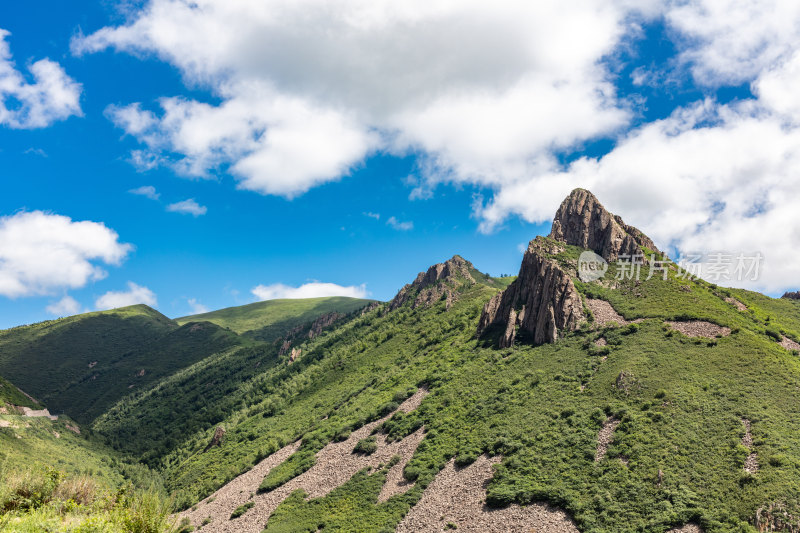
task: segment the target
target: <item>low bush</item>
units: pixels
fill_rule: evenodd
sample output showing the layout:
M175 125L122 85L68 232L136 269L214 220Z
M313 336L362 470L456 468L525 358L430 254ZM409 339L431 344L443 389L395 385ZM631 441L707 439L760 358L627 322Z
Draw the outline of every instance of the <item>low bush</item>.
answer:
M371 436L360 440L353 449L353 453L358 454L370 455L374 453L377 449L377 444L375 436Z
M248 502L236 508L233 512L230 517L231 520L237 519L243 515L255 505L254 502Z

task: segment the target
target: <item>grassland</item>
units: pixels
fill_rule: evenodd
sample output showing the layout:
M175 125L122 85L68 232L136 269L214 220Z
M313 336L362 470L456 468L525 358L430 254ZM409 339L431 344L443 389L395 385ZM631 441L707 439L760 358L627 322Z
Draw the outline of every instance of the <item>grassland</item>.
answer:
M312 321L321 315L334 312L347 314L363 308L373 301L369 300L344 297L324 297L304 299L281 299L259 302L175 319L180 325L192 321L208 321L241 334L257 339L271 342L293 328Z

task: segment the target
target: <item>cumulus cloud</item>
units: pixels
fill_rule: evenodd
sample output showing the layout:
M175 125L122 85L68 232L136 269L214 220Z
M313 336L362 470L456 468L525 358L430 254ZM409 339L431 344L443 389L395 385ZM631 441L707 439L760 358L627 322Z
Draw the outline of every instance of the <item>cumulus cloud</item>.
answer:
M310 282L297 287L288 286L283 284L261 285L254 287L251 291L259 301L277 299L292 299L313 298L335 296L343 296L355 298L364 298L368 295L365 284L354 286L343 286L332 283Z
M338 179L375 152L416 156L419 178L411 197L427 197L439 182L481 186L486 200L473 203L483 231L494 230L512 215L535 223L550 220L562 198L576 185L592 189L609 207L651 234L661 246L683 252L694 250L764 251L767 262L761 279L746 286L774 291L797 284L799 220L789 212L800 200L794 169L800 161L800 100L796 96L800 75L800 6L795 0L579 0L566 4L553 2L410 1L405 2L342 0L333 11L324 0L259 2L152 0L123 26L105 28L72 42L76 54L108 49L156 56L178 68L189 85L210 88L219 103L165 97L154 103L126 103L107 111L114 122L142 144L136 158L149 166L168 165L180 174L203 177L224 170L238 177L241 188L292 197L320 183ZM678 52L655 72L646 65L634 71L633 82L655 86L689 80L710 95L715 87L750 85L754 97L722 105L710 97L683 105L666 118L630 129L637 103L620 99L615 86L615 54L641 36L641 22L663 23ZM615 149L600 158L563 159L597 137L615 140Z
M137 195L144 196L152 200L158 200L160 197L160 193L157 192L154 186L143 186L127 191L132 194Z
M415 0L405 2L349 0L339 3L334 11L322 0L299 3L287 0L248 3L211 0L190 3L176 0L151 0L127 25L102 29L73 41L73 52L80 54L112 48L132 53L152 53L178 67L189 84L208 87L222 100L218 105L169 96L159 100L157 110L145 102L109 107L108 116L121 128L140 141L148 155L139 154L136 159L168 165L180 174L203 177L223 168L238 178L241 188L291 197L323 182L339 179L375 151L423 153L426 178L472 180L495 184L537 168L553 149L565 148L625 126L630 115L626 104L617 101L610 73L601 59L612 53L624 37L637 29L637 20L655 11L656 2L578 0L567 6L555 3L514 1L491 5L477 0L434 2Z
M24 296L51 294L60 289L73 289L83 287L90 281L104 278L107 274L100 264L119 265L133 248L130 244L121 243L117 233L101 223L89 221L74 221L64 216L34 211L21 212L11 216L0 217L0 295L12 298Z
M46 307L46 311L52 315L61 316L73 315L80 312L80 304L75 299L68 295L65 295L61 300L52 303Z
M166 207L166 211L184 214L190 214L195 217L203 215L207 213L207 207L200 205L193 198L170 204Z
M15 67L7 37L11 34L6 30L0 28L0 125L5 125L12 128L23 129L41 128L74 115L82 115L79 99L82 89L81 85L68 76L59 64L48 59L41 59L31 64L28 69L33 79L32 83Z
M209 312L209 310L206 306L202 304L195 298L187 298L187 302L191 310L191 314L201 314Z
M394 229L400 231L408 231L413 229L413 221L399 221L395 216L391 216L387 221L387 225L388 225Z
M157 307L157 299L155 293L148 288L129 281L127 285L128 291L108 291L96 300L95 305L98 310L106 310L129 306L137 304L144 304L153 307Z
M514 213L534 223L551 219L559 201L574 187L581 186L594 191L607 207L646 232L661 246L680 254L721 251L736 254L764 254L763 269L757 279L730 280L724 283L777 293L796 284L800 253L800 221L795 214L795 207L800 201L800 183L795 176L800 163L800 116L781 98L761 98L724 105L708 100L676 110L670 117L644 125L623 138L615 149L600 159L581 158L564 169L554 169L535 178L504 187L480 211L484 230L489 231ZM765 73L754 85L758 92L761 80L793 79L791 63Z
M800 18L800 3L793 0L702 0L680 1L674 0L669 2L665 14L667 22L675 32L676 41L681 50L681 61L689 65L696 80L701 83L713 85L736 84L751 81L767 69L791 56L800 44L798 25Z

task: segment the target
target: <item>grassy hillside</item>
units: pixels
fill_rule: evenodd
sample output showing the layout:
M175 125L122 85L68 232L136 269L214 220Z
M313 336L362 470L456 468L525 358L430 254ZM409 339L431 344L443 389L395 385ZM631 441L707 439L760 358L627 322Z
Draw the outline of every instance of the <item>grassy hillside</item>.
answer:
M61 418L57 422L46 419L0 414L0 530L12 532L73 531L93 531L139 533L146 531L154 533L167 532L172 525L169 519L170 503L164 492L160 476L144 467L127 460L95 439L75 434L73 421Z
M272 341L281 336L293 328L312 321L321 315L334 312L347 314L365 307L371 300L342 297L325 297L321 298L269 300L236 307L232 307L210 312L175 319L180 325L192 321L208 321L259 340Z
M41 405L30 398L18 388L4 378L0 377L0 407L11 405L23 407L29 407L33 409L40 409Z
M245 382L228 395L242 406L221 423L228 429L223 446L204 452L214 427L198 431L166 458L164 474L168 485L187 506L281 446L302 437L302 448L270 478L270 485L290 479L312 465L317 449L391 410L412 388L425 383L432 392L417 411L393 418L384 426L391 438L401 438L424 425L427 434L404 473L417 484L410 491L378 506L373 488L382 484L383 471L357 476L329 496L308 502L293 497L282 504L269 525L269 531L299 531L325 524L333 528L358 521L366 532L392 528L451 457L466 465L484 452L504 458L487 492L490 505L547 501L569 512L582 531L662 531L694 520L707 531L749 531L757 510L778 502L792 516L800 516L800 409L795 397L800 383L799 356L779 346L767 332L769 325L758 309L770 309L770 323L780 323L787 334L795 337L796 308L765 299L754 312L740 311L724 300L730 293L706 282L680 280L672 270L669 279L576 284L585 296L605 299L627 318L642 318L641 323L596 329L590 324L554 344L500 350L474 336L481 307L496 290L484 284L467 287L448 311L443 300L428 308L373 311L307 344L302 357L291 365L279 364ZM731 335L715 339L690 338L667 327L664 320L699 318L732 328ZM609 417L621 420L605 460L594 462L598 431ZM740 444L745 432L741 419L749 419L760 469L755 475L742 470L749 450ZM570 248L559 259L570 266L580 250ZM608 345L594 345L601 336Z
M67 413L83 424L88 424L124 397L155 384L178 371L217 354L226 353L235 347L252 344L251 338L273 341L327 313L350 313L365 306L369 301L349 298L321 298L308 300L287 300L266 302L228 309L173 321L144 305L86 314L0 331L0 372L46 403L54 413ZM242 377L238 368L216 368L213 379L215 383L233 376ZM180 404L181 395L176 395L170 400ZM236 333L247 333L246 339Z
M135 391L145 389L178 371L208 357L240 345L246 341L234 333L207 322L186 324L170 331L147 344L130 351L104 365L96 364L90 376L68 384L57 394L49 394L50 402L62 405L68 413L76 413L75 418L88 424L122 398Z
M239 387L256 375L276 365L280 361L286 362L288 356L278 357L278 346L254 341L223 351L179 371L149 388L145 388L122 399L94 422L92 428L107 438L109 443L117 449L134 455L153 467L159 466L163 457L195 435L215 426L244 405L258 400L254 395L238 394Z
M187 322L187 320L215 320L219 325L215 328L228 327L246 332L237 343L192 364L149 387L139 387L130 395L120 400L93 424L94 429L105 436L115 448L135 455L153 467L159 466L163 458L196 434L211 428L242 407L258 402L261 391L253 390L238 394L241 384L279 364L287 364L289 354L280 352L281 342L272 342L292 331L299 332L293 337L293 345L303 351L308 327L312 321L327 313L351 314L365 306L369 301L347 298L319 298L320 299L270 301L177 320L186 328L193 324L211 324L207 322ZM322 332L346 320L346 316L323 328Z
M79 418L82 412L72 403L78 396L69 392L70 388L92 377L127 355L160 338L179 326L148 306L138 305L115 310L84 314L0 331L0 374L8 378L18 386L47 405L54 412L67 412Z

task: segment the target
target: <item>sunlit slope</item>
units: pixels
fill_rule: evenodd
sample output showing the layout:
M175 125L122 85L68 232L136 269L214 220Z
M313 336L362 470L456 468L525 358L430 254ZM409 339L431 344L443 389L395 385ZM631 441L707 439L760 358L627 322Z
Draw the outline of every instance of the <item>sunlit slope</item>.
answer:
M188 506L281 446L302 438L300 450L270 478L271 485L292 478L313 465L316 451L366 422L391 411L409 390L425 384L431 391L418 410L391 419L384 428L392 439L403 438L423 425L427 434L405 470L406 478L417 483L407 492L379 506L359 475L322 500L287 499L267 529L292 532L311 524L334 528L358 522L369 532L393 527L452 456L465 465L484 453L502 456L502 463L487 489L489 505L546 501L569 512L582 531L662 531L694 521L708 531L735 531L753 522L759 509L778 503L790 513L800 513L800 362L796 353L779 345L767 331L776 323L793 339L800 333L791 326L793 310L770 306L770 323L756 310L741 310L725 299L738 294L701 281L681 280L671 268L668 279L606 281L575 285L585 301L601 298L622 314L621 321L639 319L637 323L600 325L591 317L585 326L552 344L497 349L490 340L476 340L475 330L482 307L496 290L482 283L459 287L457 297L414 308L408 303L391 312L386 305L305 344L302 356L292 364L280 363L230 391L229 397L242 406L219 423L227 429L223 445L204 452L214 426L198 431L166 458L164 473L169 487L179 493L179 501ZM719 338L688 337L665 324L669 320L700 320L731 329ZM610 420L619 420L606 454L596 462L599 431ZM573 272L580 249L568 246L556 259ZM759 469L753 473L744 470L746 458L755 453ZM745 419L750 425L753 443L744 447Z
M47 404L54 412L66 411L75 416L81 415L72 408L75 397L67 391L77 383L90 379L101 370L178 328L176 323L144 304L114 310L83 314L46 322L0 331L0 373L28 393Z
M271 341L295 327L312 321L321 315L332 313L348 314L367 306L372 300L343 297L321 297L323 298L269 300L175 319L180 325L192 321L208 321L256 339Z

